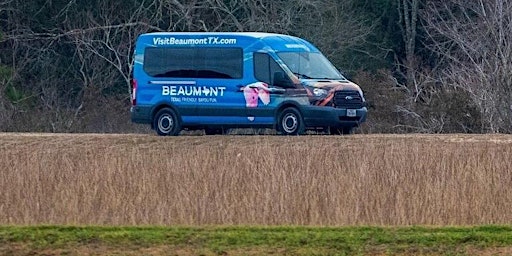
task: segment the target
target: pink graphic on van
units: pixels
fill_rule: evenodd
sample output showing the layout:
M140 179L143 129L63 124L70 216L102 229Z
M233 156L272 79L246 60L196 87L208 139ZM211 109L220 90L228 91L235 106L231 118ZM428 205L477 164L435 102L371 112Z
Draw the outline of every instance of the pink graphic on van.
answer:
M266 83L260 82L256 82L245 86L240 89L243 90L243 91L246 102L246 106L249 108L254 108L258 106L258 98L264 105L268 105L270 102L270 95L269 91L268 86Z

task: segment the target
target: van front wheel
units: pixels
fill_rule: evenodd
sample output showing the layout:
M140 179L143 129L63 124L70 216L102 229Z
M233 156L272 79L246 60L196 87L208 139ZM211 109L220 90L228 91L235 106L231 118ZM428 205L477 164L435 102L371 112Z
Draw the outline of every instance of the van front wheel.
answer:
M155 116L153 125L158 135L163 136L169 136L167 135L175 136L179 134L181 130L181 126L180 121L176 113L172 109L168 108L164 108L159 110Z
M305 128L301 113L295 108L290 107L285 109L279 114L278 119L277 128L280 133L284 135L298 135L304 132Z

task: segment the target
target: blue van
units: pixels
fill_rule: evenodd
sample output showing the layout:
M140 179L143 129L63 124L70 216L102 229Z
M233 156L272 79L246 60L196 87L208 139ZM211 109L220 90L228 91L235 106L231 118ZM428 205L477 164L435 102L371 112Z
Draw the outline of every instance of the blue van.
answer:
M359 86L344 78L317 48L303 39L282 34L241 32L232 33L224 32L164 32L142 34L137 39L135 48L132 87L133 85L131 116L132 122L150 124L158 135L178 135L182 129L193 130L204 129L207 134L217 134L232 128L273 128L283 135L299 135L310 129L322 129L335 134L347 134L366 120L367 110L363 93Z

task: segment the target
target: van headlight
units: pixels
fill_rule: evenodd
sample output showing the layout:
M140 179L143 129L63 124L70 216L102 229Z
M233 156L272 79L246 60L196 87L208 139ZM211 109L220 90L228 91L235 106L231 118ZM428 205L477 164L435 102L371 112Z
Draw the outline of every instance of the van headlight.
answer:
M318 97L322 97L327 96L328 92L324 89L316 88L313 91L314 95Z

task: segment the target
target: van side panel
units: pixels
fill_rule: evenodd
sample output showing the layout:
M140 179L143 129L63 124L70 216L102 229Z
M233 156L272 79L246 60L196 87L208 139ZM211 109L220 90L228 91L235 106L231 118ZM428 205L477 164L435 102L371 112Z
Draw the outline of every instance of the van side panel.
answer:
M156 112L157 102L168 105L176 106L184 126L220 125L220 124L244 126L254 124L271 126L275 123L276 110L283 101L296 97L292 94L268 94L266 98L262 96L264 88L247 88L258 82L254 75L253 52L267 52L274 56L275 45L281 45L286 43L298 45L299 42L287 40L280 37L264 40L257 38L232 34L210 36L206 34L176 33L154 33L140 36L136 45L134 76L137 80L137 105L134 112L141 116ZM155 70L147 67L149 62L156 62L148 57L161 58L146 52L163 49L171 48L180 51L202 48L240 48L242 52L243 74L238 78L233 79L215 78L192 78L151 76L147 73L159 74ZM308 47L304 46L290 49L302 50L306 48L313 51L318 51L312 46ZM151 117L145 117L133 121L151 122ZM304 93L296 95L297 101L304 97ZM175 62L181 60L171 60Z

